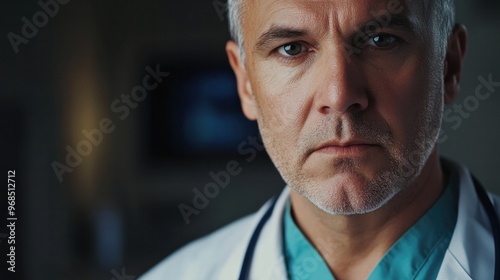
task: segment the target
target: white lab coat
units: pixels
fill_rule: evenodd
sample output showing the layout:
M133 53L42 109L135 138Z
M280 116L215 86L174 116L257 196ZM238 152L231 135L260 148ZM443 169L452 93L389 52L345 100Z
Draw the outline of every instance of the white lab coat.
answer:
M269 201L257 212L230 224L203 238L192 242L161 262L139 279L148 280L178 279L183 280L219 279L223 280L238 279L245 252L254 229L270 205ZM460 177L458 217L455 229L438 275L438 279L482 279L493 279L494 267L494 243L489 220L485 211L479 200L474 188L470 173L464 166L454 162L450 162L450 166L458 171ZM282 220L286 201L289 195L289 189L285 188L278 199L274 211L262 230L256 246L250 272L250 279L263 280L271 280L288 279L283 255ZM500 216L500 198L489 194L496 212Z

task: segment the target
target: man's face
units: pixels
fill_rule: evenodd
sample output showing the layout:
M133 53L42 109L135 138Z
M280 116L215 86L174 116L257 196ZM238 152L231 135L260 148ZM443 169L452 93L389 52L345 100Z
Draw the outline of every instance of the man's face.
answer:
M273 1L256 0L245 2L243 26L247 81L245 85L249 98L242 100L244 112L251 119L257 120L267 151L286 182L289 186L328 213L343 214L356 214L370 212L382 206L400 190L412 182L422 169L434 148L441 122L443 102L443 56L431 13L420 1L333 0L329 1L281 0Z

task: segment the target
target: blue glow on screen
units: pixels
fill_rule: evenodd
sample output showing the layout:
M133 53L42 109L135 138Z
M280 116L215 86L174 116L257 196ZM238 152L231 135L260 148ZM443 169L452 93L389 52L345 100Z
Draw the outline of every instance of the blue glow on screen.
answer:
M233 73L228 71L218 71L214 72L204 72L190 76L181 82L176 93L178 99L176 102L181 109L174 110L178 116L171 117L171 120L182 121L176 127L180 129L174 142L181 153L215 153L219 152L230 153L236 153L238 145L250 135L256 135L256 124L247 120L242 113L239 99L236 88L236 82ZM172 137L175 133L169 133Z

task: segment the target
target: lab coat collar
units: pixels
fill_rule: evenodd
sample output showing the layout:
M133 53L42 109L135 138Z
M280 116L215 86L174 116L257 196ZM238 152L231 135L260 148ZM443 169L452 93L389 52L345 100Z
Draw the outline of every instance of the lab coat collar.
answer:
M442 159L442 165L453 169L459 173L459 203L457 220L453 235L448 249L446 253L439 273L437 279L493 279L494 266L492 262L495 258L493 244L493 237L491 233L491 226L484 208L480 202L476 193L470 172L467 168L460 164L450 160Z
M249 279L277 280L284 279L282 280L288 279L284 256L283 242L283 219L286 202L289 197L290 191L289 187L285 187L285 188L277 199L275 207L271 216L268 221L262 229L254 254Z

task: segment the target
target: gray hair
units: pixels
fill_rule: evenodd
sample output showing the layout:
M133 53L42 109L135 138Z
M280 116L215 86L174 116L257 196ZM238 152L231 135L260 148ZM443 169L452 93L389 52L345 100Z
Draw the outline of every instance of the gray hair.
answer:
M448 41L453 31L455 23L455 9L454 0L436 0L436 1L433 7L434 15L437 21L438 27L440 30L440 35L442 51L443 57L446 53Z
M449 37L452 33L455 22L455 11L454 0L429 0L428 1L435 2L432 8L435 17L439 26L442 41L441 46L446 50ZM242 28L243 12L243 0L228 0L228 10L230 34L233 40L238 44L240 52L241 60L245 63L244 42L244 37Z
M244 62L245 61L244 44L244 39L242 27L243 9L243 0L228 0L228 10L229 24L230 34L233 40L238 44L240 53L241 60Z

